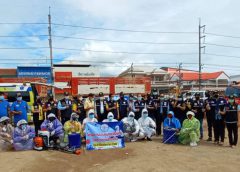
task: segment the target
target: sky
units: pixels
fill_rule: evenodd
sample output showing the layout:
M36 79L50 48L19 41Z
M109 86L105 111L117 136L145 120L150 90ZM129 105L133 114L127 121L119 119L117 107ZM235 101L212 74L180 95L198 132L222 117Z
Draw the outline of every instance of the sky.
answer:
M43 1L37 0L26 1L20 0L14 0L2 1L0 3L0 67L5 68L28 65L36 65L43 66L50 65L49 55L48 32L48 20L49 6L51 6L52 31L53 57L53 63L68 63L77 64L88 63L99 67L103 76L112 76L117 75L133 64L133 66L144 67L154 67L159 68L164 66L177 67L181 62L183 68L198 70L198 34L199 18L201 18L201 25L205 25L205 31L201 30L203 37L205 34L205 40L202 38L202 46L206 46L205 51L202 48L202 70L208 72L224 70L228 75L233 75L240 74L240 38L240 18L239 11L240 1L236 0L167 0L62 0L55 1L47 0ZM30 47L39 47L36 49L7 49L10 48L28 48ZM42 23L40 24L22 24L24 23ZM27 37L11 37L13 36L29 36ZM83 27L72 27L74 26L85 26ZM227 36L217 36L214 34L221 35Z

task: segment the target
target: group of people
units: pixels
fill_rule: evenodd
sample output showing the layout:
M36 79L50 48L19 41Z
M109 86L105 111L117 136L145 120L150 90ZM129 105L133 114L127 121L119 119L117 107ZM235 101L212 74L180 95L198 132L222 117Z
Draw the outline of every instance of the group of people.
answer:
M69 93L64 92L64 98L58 101L50 94L47 101L43 101L41 97L36 97L36 102L31 109L23 99L21 93L17 93L16 101L10 106L4 97L4 93L0 92L0 140L1 148L8 148L12 146L17 150L23 150L32 149L34 145L34 138L39 135L39 131L49 131L50 145L68 145L68 135L72 133L79 133L84 139L86 123L91 122L110 122L123 121L123 126L124 136L127 141L145 140L146 139L150 141L152 136L162 134L162 129L170 129L175 131L174 134L178 136L178 141L183 144L189 144L192 146L197 146L198 141L203 138L203 120L206 116L208 127L208 137L207 141L213 141L212 129L214 132L214 143L221 145L224 143L225 133L225 127L227 127L230 147L237 146L238 136L238 126L240 125L239 112L239 107L235 101L234 97L230 96L227 100L217 92L206 92L207 100L202 100L198 94L192 99L190 94L186 93L186 100L181 96L174 98L167 98L164 94L156 95L152 95L148 94L144 95L139 94L135 95L130 94L127 100L122 92L119 95L119 99L115 101L114 95L110 94L107 99L103 93L99 93L97 99L93 94L89 94L84 100L82 95L70 97ZM33 115L34 128L27 123L27 113L31 111ZM13 127L10 123L13 122Z

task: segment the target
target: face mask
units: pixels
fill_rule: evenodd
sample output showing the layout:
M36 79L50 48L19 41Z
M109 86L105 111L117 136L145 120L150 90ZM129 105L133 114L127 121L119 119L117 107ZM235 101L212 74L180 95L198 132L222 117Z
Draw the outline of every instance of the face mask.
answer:
M192 97L188 96L187 95L187 99L190 99Z
M133 98L128 99L131 101L133 101Z
M182 101L182 98L178 98L178 101Z
M229 103L233 104L234 103L234 99L229 99Z
M91 119L95 118L94 117L94 114L90 114L89 117Z
M24 130L28 129L27 128L27 125L23 124L22 126L21 124L21 129Z
M100 97L100 100L103 101L104 99L104 97Z
M143 116L143 118L147 118L148 117L148 113L144 113Z
M111 121L113 120L113 116L111 116L108 118L110 122Z
M84 98L80 97L79 100L82 101L83 99Z
M163 97L162 98L161 96L160 99L161 101L165 99Z
M68 100L69 98L69 96L64 96L66 97L64 98Z
M51 122L55 120L55 117L51 117L50 116L49 121L51 121Z
M142 99L142 97L138 97L138 100L141 101Z
M17 101L21 101L22 99L22 97L17 97Z
M4 100L4 96L0 96L0 100Z
M77 117L73 117L72 119L73 121L77 121Z

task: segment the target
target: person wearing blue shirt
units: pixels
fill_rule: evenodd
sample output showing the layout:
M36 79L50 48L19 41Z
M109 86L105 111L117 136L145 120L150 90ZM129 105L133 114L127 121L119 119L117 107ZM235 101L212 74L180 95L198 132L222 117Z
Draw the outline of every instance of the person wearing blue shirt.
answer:
M28 105L26 101L22 100L22 95L21 93L17 93L17 100L12 104L11 109L11 113L13 114L14 118L14 124L16 125L18 121L22 120L26 120L27 122L27 113L29 110L29 109Z
M4 93L2 92L0 92L0 118L3 117L8 117L9 107L9 102L5 100L4 95Z

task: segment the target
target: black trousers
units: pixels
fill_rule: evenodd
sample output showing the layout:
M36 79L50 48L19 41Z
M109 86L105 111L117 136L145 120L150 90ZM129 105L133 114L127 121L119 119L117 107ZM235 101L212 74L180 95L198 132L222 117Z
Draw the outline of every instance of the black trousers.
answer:
M43 121L44 120L34 120L35 134L37 137L38 135L38 131L41 130L41 125Z
M62 125L64 125L66 121L70 120L70 117L61 116L61 121Z
M163 118L162 119L162 114L158 113L157 113L155 117L156 121L156 133L157 135L161 135L162 131L162 128L161 130L162 126Z
M208 137L211 138L212 138L212 133L214 126L214 116L209 114L208 116L207 114L207 118L208 132Z
M214 132L215 142L220 142L218 141L224 142L224 135L225 131L224 133L225 127L224 120L215 120L214 123Z
M235 145L236 147L238 140L238 127L237 123L228 123L226 124L228 132L229 142L230 145Z

